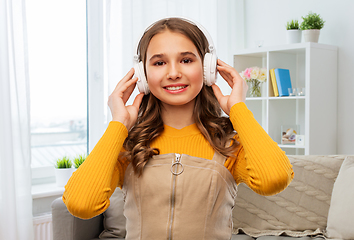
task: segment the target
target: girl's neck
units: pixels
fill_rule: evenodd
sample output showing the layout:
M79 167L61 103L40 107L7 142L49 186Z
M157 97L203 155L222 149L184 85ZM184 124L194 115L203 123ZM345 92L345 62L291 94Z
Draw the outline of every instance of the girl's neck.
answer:
M193 111L194 109L195 101L192 101L184 105L168 105L163 103L162 112L162 119L164 124L177 129L181 129L194 123Z

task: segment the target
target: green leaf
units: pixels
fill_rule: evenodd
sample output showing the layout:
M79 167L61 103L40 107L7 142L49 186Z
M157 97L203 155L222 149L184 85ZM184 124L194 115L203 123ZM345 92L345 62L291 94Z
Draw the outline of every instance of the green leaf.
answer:
M74 164L75 168L78 168L85 160L87 156L86 154L81 154L74 158Z
M303 21L300 26L301 31L302 30L317 29L322 29L324 26L325 21L320 17L320 15L315 13L309 12L308 16L302 17Z
M72 167L72 163L70 159L67 157L65 156L62 158L57 159L55 167L58 168L70 168Z
M290 20L292 21L288 21L286 27L287 30L298 29L299 29L299 24L298 20Z

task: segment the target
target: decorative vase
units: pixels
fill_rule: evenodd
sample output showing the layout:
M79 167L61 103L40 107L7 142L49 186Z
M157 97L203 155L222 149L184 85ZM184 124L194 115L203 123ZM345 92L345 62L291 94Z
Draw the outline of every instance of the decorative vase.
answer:
M319 39L320 31L319 29L310 29L308 30L303 30L302 33L303 31L304 41L307 42L315 42L317 43Z
M68 181L75 169L73 168L55 168L56 181L56 185L59 187L64 187Z
M261 82L256 79L252 79L248 82L249 90L249 97L261 97Z
M288 44L295 43L301 43L301 38L302 34L301 30L297 29L290 29L292 30L287 30L287 42Z

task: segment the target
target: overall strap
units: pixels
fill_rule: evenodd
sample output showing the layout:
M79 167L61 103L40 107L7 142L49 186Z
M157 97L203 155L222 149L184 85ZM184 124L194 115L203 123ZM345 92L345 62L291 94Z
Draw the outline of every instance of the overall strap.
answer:
M224 165L225 162L227 158L216 151L215 150L214 155L212 160L217 162L222 165Z

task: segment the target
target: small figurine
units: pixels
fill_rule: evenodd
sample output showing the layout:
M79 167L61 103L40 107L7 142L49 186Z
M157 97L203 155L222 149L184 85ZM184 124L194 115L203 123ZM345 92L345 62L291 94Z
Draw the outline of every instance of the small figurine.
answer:
M285 131L287 132L283 132L282 140L282 144L295 144L296 137L297 133L293 128L290 128Z

